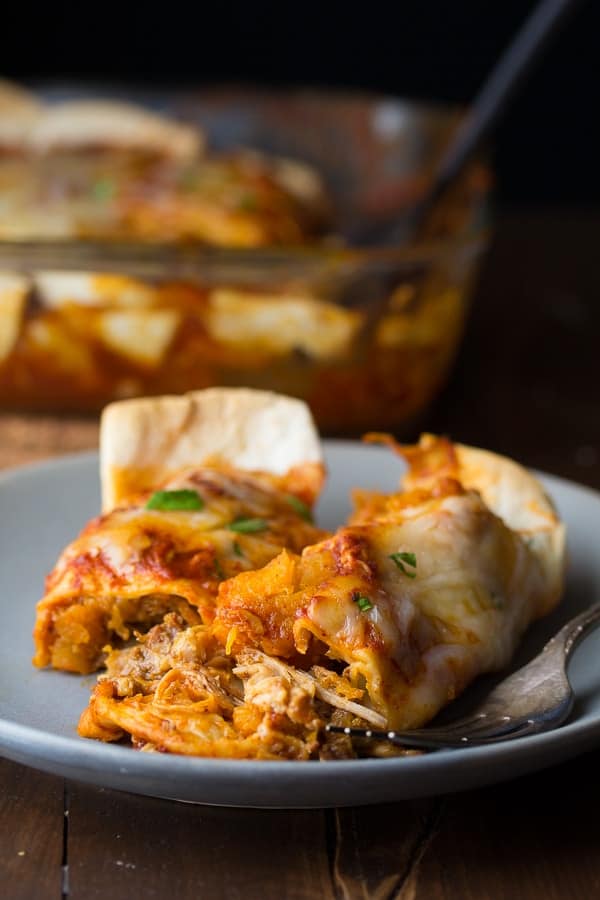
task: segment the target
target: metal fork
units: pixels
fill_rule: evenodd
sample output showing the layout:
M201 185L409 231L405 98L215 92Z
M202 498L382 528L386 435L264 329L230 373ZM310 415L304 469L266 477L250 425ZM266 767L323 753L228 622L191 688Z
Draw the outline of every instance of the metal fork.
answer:
M430 750L496 743L555 729L566 721L573 708L574 696L567 674L567 663L572 652L583 637L600 622L600 603L589 608L566 624L531 662L500 683L472 713L445 726L420 730L398 731L385 731L329 725L325 727L327 731L370 740L386 740L404 747Z

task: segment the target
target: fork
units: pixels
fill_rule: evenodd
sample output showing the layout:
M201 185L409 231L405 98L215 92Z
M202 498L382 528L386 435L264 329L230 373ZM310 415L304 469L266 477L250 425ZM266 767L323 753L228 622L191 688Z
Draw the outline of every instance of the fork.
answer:
M566 721L573 709L574 695L567 674L567 662L576 645L600 622L600 602L571 620L551 639L533 660L500 683L472 713L445 726L408 731L380 730L327 725L326 731L369 740L385 740L403 747L429 750L491 744L514 739L555 729Z

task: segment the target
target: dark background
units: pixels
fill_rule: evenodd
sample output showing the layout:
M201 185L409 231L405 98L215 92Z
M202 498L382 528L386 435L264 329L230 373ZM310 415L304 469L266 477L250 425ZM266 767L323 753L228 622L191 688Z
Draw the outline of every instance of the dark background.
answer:
M467 103L497 57L534 5L530 0L427 0L390 3L370 2L275 3L256 0L245 3L114 3L19 5L13 2L3 13L2 57L0 63L5 76L28 81L77 79L97 83L123 80L133 83L199 84L225 81L346 86L368 88L416 98ZM600 201L600 180L597 176L600 142L594 135L600 100L598 68L600 21L600 2L583 2L545 56L504 121L495 141L499 201L505 205L553 205L596 206Z

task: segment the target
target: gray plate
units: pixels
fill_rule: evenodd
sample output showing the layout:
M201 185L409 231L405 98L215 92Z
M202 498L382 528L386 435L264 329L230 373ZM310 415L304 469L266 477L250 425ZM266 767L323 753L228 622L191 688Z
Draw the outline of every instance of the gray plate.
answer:
M3 473L0 479L0 753L9 758L46 771L108 787L205 804L259 807L318 807L368 804L459 790L513 777L557 762L600 743L600 630L588 637L577 652L570 669L577 703L571 722L554 732L487 747L441 752L405 759L311 762L229 761L139 753L131 749L79 739L74 728L95 679L34 669L30 664L35 603L43 591L43 579L62 548L100 508L96 454L83 454ZM515 668L536 653L550 634L575 613L600 598L600 557L597 537L600 532L600 494L546 475L543 479L569 527L570 572L565 600L555 615L531 629L515 661ZM332 529L344 519L349 509L348 495L353 487L393 490L402 466L388 450L343 442L328 442L326 451L331 474L320 509L320 523ZM467 693L462 706L492 682L488 679Z

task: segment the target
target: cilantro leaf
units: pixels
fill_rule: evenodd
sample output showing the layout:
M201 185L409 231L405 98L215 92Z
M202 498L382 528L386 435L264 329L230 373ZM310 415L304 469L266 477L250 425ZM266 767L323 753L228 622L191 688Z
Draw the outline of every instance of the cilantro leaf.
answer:
M107 201L114 198L116 191L116 185L112 179L105 177L99 179L92 184L92 193L95 200L102 201Z
M237 205L238 210L242 212L256 212L258 204L256 195L252 193L246 192L239 197Z
M238 518L227 526L229 530L235 532L243 534L254 533L268 529L268 523L262 518Z
M312 512L308 505L304 503L301 499L294 495L288 495L287 501L294 511L306 521L312 524L313 520Z
M397 552L390 555L389 557L403 574L410 578L416 578L416 572L406 568L406 565L416 569L417 565L417 562L415 554L411 552Z
M358 607L361 612L365 612L373 608L373 604L368 596L362 595L358 592L354 592L352 599L356 603Z
M185 490L163 490L155 492L149 499L146 504L146 509L167 511L174 510L200 510L205 506L204 501L196 491L184 489Z

